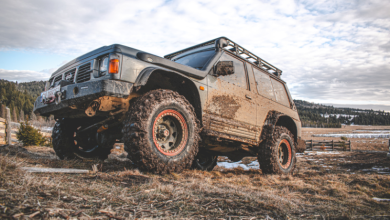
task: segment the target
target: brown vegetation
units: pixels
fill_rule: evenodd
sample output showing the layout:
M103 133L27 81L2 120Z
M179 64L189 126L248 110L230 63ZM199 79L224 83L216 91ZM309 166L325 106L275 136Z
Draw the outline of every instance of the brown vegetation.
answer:
M265 219L269 216L274 219L321 219L325 218L348 219L353 218L364 219L376 216L388 215L390 203L374 201L372 197L390 198L390 175L364 171L375 166L390 167L390 160L385 160L385 153L364 153L350 152L335 154L304 155L298 157L297 171L291 176L263 175L260 170L226 169L219 167L210 172L187 170L180 174L174 173L162 176L138 172L129 161L121 161L112 158L104 162L95 160L83 161L79 160L63 161L56 159L52 149L43 147L32 147L2 146L0 158L0 218L24 218L29 216L36 219L47 218L110 218L114 219L155 218L230 219L254 218ZM90 174L28 173L19 169L25 166L91 169ZM254 159L248 158L247 162Z
M318 140L316 141L324 140L329 141L333 140L336 141L340 141L340 138L332 137L313 137L313 135L318 134L327 134L334 133L339 134L357 132L357 130L390 130L390 126L345 126L345 125L341 128L302 128L302 139L307 140ZM379 138L347 138L351 141L353 150L362 150L389 151L389 139Z

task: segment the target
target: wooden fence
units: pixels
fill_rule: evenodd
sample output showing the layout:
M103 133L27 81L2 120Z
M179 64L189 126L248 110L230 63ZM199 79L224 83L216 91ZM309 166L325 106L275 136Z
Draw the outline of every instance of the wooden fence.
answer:
M6 118L0 118L0 143L3 144L13 144L18 143L18 141L16 137L16 134L18 130L18 123L11 122L10 109L8 108L6 108ZM14 126L17 128L12 128Z
M352 151L351 142L350 140L348 141L323 141L310 140L306 140L306 150L317 151Z

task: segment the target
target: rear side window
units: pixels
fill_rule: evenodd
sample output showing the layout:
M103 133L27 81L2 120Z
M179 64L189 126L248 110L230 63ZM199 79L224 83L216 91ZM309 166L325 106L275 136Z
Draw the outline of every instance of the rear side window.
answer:
M274 79L271 79L274 90L275 95L276 97L276 101L286 106L290 106L289 100L287 94L285 87L282 83Z
M255 78L257 85L257 87L259 94L270 99L275 100L275 96L274 94L272 85L270 77L268 74L262 72L255 68L253 68Z
M246 89L247 89L247 82L245 69L244 64L243 62L231 56L226 53L224 53L221 57L219 61L233 61L234 69L234 74L230 75L222 76L218 76L220 79L228 82L243 88Z

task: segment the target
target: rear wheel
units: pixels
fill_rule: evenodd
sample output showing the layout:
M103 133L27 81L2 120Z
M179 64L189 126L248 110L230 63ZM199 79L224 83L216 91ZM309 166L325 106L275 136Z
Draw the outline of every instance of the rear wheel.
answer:
M268 174L289 174L293 173L295 167L296 161L293 135L291 133L287 128L280 126L276 126L272 136L273 137L266 140L261 144L260 149L258 156L258 159L262 172Z
M194 169L196 169L206 171L211 171L217 164L218 156L214 155L209 152L204 151L200 151L193 162L192 167Z
M59 119L56 123L53 129L52 137L53 141L53 148L60 159L73 159L77 157L82 158L93 158L106 159L110 153L110 151L115 143L115 139L111 137L108 133L97 133L93 131L87 133L81 134L77 134L77 132L84 124L71 119Z
M173 172L180 172L185 169L190 167L194 158L198 151L199 133L199 122L195 115L194 109L187 100L176 92L168 90L154 90L145 94L134 103L127 115L124 124L122 132L126 151L128 152L128 156L140 169L161 174Z

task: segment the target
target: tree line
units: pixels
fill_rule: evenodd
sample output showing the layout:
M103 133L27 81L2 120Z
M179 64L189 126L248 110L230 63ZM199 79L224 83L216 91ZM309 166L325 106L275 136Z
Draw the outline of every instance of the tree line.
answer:
M351 124L360 125L390 125L390 113L382 111L366 110L354 108L336 108L332 106L328 106L320 104L311 103L306 101L300 100L294 100L296 106L302 123L302 126L307 127L313 127L336 128L341 127L342 124L351 125Z
M0 104L1 102L0 115L1 117L5 118L5 107L10 108L11 118L12 121L23 121L32 117L36 117L32 113L34 105L36 99L44 89L45 84L43 81L37 82L22 83L18 84L19 83L10 82L6 80L0 80Z

